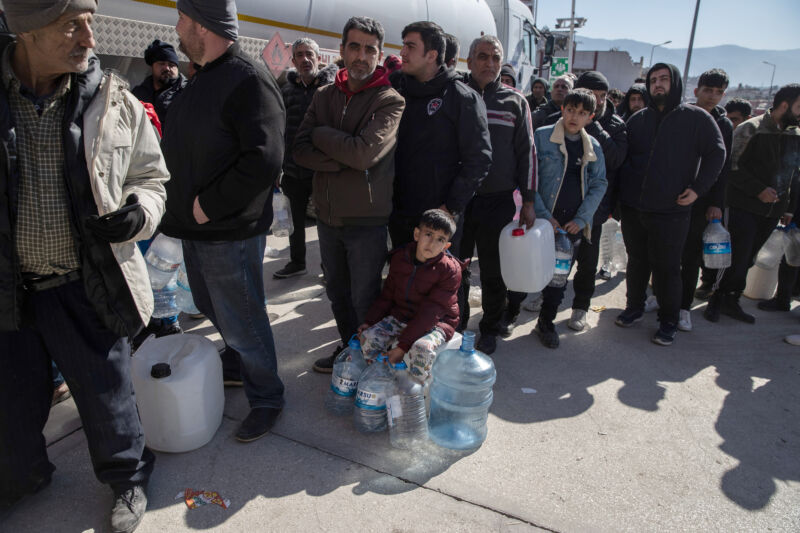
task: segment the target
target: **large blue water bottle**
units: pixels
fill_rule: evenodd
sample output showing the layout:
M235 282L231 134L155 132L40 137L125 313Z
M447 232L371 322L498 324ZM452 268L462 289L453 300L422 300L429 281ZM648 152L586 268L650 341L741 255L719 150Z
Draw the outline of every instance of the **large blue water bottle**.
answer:
M573 245L567 235L566 231L559 228L555 237L555 265L554 274L549 286L558 288L566 285L568 276L570 271L573 254Z
M437 357L432 368L433 381L430 390L431 404L430 408L429 433L431 440L441 447L456 450L473 450L481 446L487 435L488 411L493 399L492 387L496 379L496 371L492 359L485 354L474 349L475 337L474 332L464 331L460 350L446 350Z
M359 340L354 336L350 340L347 347L335 358L333 368L330 387L325 400L325 407L331 412L338 415L352 414L354 402L358 386L359 378L367 365L363 357Z

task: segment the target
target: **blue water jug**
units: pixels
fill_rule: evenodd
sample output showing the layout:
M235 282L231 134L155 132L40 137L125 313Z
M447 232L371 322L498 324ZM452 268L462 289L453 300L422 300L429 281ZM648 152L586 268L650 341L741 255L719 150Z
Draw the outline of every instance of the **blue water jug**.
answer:
M462 344L459 350L446 350L437 357L431 370L433 380L430 390L431 404L430 408L429 433L431 440L441 447L456 450L475 450L486 440L488 411L493 399L493 385L496 379L496 371L492 359L485 354L474 349L475 333L467 331L463 335Z

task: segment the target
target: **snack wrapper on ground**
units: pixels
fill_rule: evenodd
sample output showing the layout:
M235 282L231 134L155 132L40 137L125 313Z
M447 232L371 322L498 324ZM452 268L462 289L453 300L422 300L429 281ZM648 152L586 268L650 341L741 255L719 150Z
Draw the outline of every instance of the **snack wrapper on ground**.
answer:
M230 505L230 500L222 498L218 492L212 491L197 490L188 488L176 495L175 499L183 499L189 509L195 509L201 506L209 504L215 504L225 509L228 509Z

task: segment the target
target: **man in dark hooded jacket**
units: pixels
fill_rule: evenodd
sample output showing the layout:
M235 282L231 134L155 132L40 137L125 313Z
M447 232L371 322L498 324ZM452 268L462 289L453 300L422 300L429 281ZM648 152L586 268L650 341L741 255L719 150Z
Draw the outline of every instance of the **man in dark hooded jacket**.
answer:
M148 47L145 52L144 57L146 64L151 67L151 75L147 76L142 83L130 91L140 100L152 104L162 126L162 132L166 120L168 109L173 100L187 84L187 79L178 71L178 64L179 60L174 48L171 44L156 39Z
M531 87L531 93L526 98L532 112L542 106L546 105L548 102L547 94L549 90L549 84L547 80L538 77L533 80Z
M287 116L286 121L285 142L287 147L292 147L296 134L314 95L320 87L333 83L338 69L335 64L319 69L319 48L316 42L309 38L299 38L292 45L292 62L296 69L287 73L287 81L281 88ZM296 165L290 150L286 149L284 157L283 174L281 181L282 192L289 198L294 230L289 238L290 250L290 263L274 273L274 278L281 279L306 274L305 226L306 210L312 191L313 170Z
M649 96L647 92L647 88L645 84L635 83L630 87L625 96L623 101L617 110L617 114L626 122L636 112L644 108L648 105Z
M681 275L681 257L689 226L692 204L710 190L722 169L726 157L723 138L713 118L705 111L695 106L681 103L682 85L680 73L674 65L658 63L649 70L646 80L650 101L647 108L633 115L627 123L629 145L627 158L620 171L618 181L623 236L629 258L626 272L627 294L626 309L617 317L616 324L622 327L629 327L642 320L648 280L652 269L659 307L658 315L660 327L652 339L655 344L671 345L677 330L682 286Z

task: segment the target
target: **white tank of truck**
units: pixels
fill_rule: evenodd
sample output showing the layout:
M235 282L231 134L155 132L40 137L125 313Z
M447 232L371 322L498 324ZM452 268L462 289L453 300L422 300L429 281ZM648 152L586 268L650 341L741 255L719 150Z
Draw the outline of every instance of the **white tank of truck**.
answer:
M398 54L402 45L401 33L404 26L413 21L430 20L439 24L446 32L454 34L460 40L459 69L466 70L466 58L471 41L482 34L496 34L503 43L507 62L514 66L518 74L518 89L527 90L533 68L531 51L535 49L532 12L518 0L409 0L402 2L386 0L294 0L289 2L274 0L237 0L242 48L253 56L260 56L270 41L276 38L286 45L301 37L310 37L319 43L324 62L334 61L338 54L342 29L348 18L356 15L373 17L383 24L385 31L384 55ZM149 73L141 58L148 44L157 38L177 45L178 39L173 29L177 19L176 1L171 0L104 0L99 3L95 26L98 53L106 66L113 66L126 75L134 85ZM289 66L286 50L268 49L265 60L274 73Z

